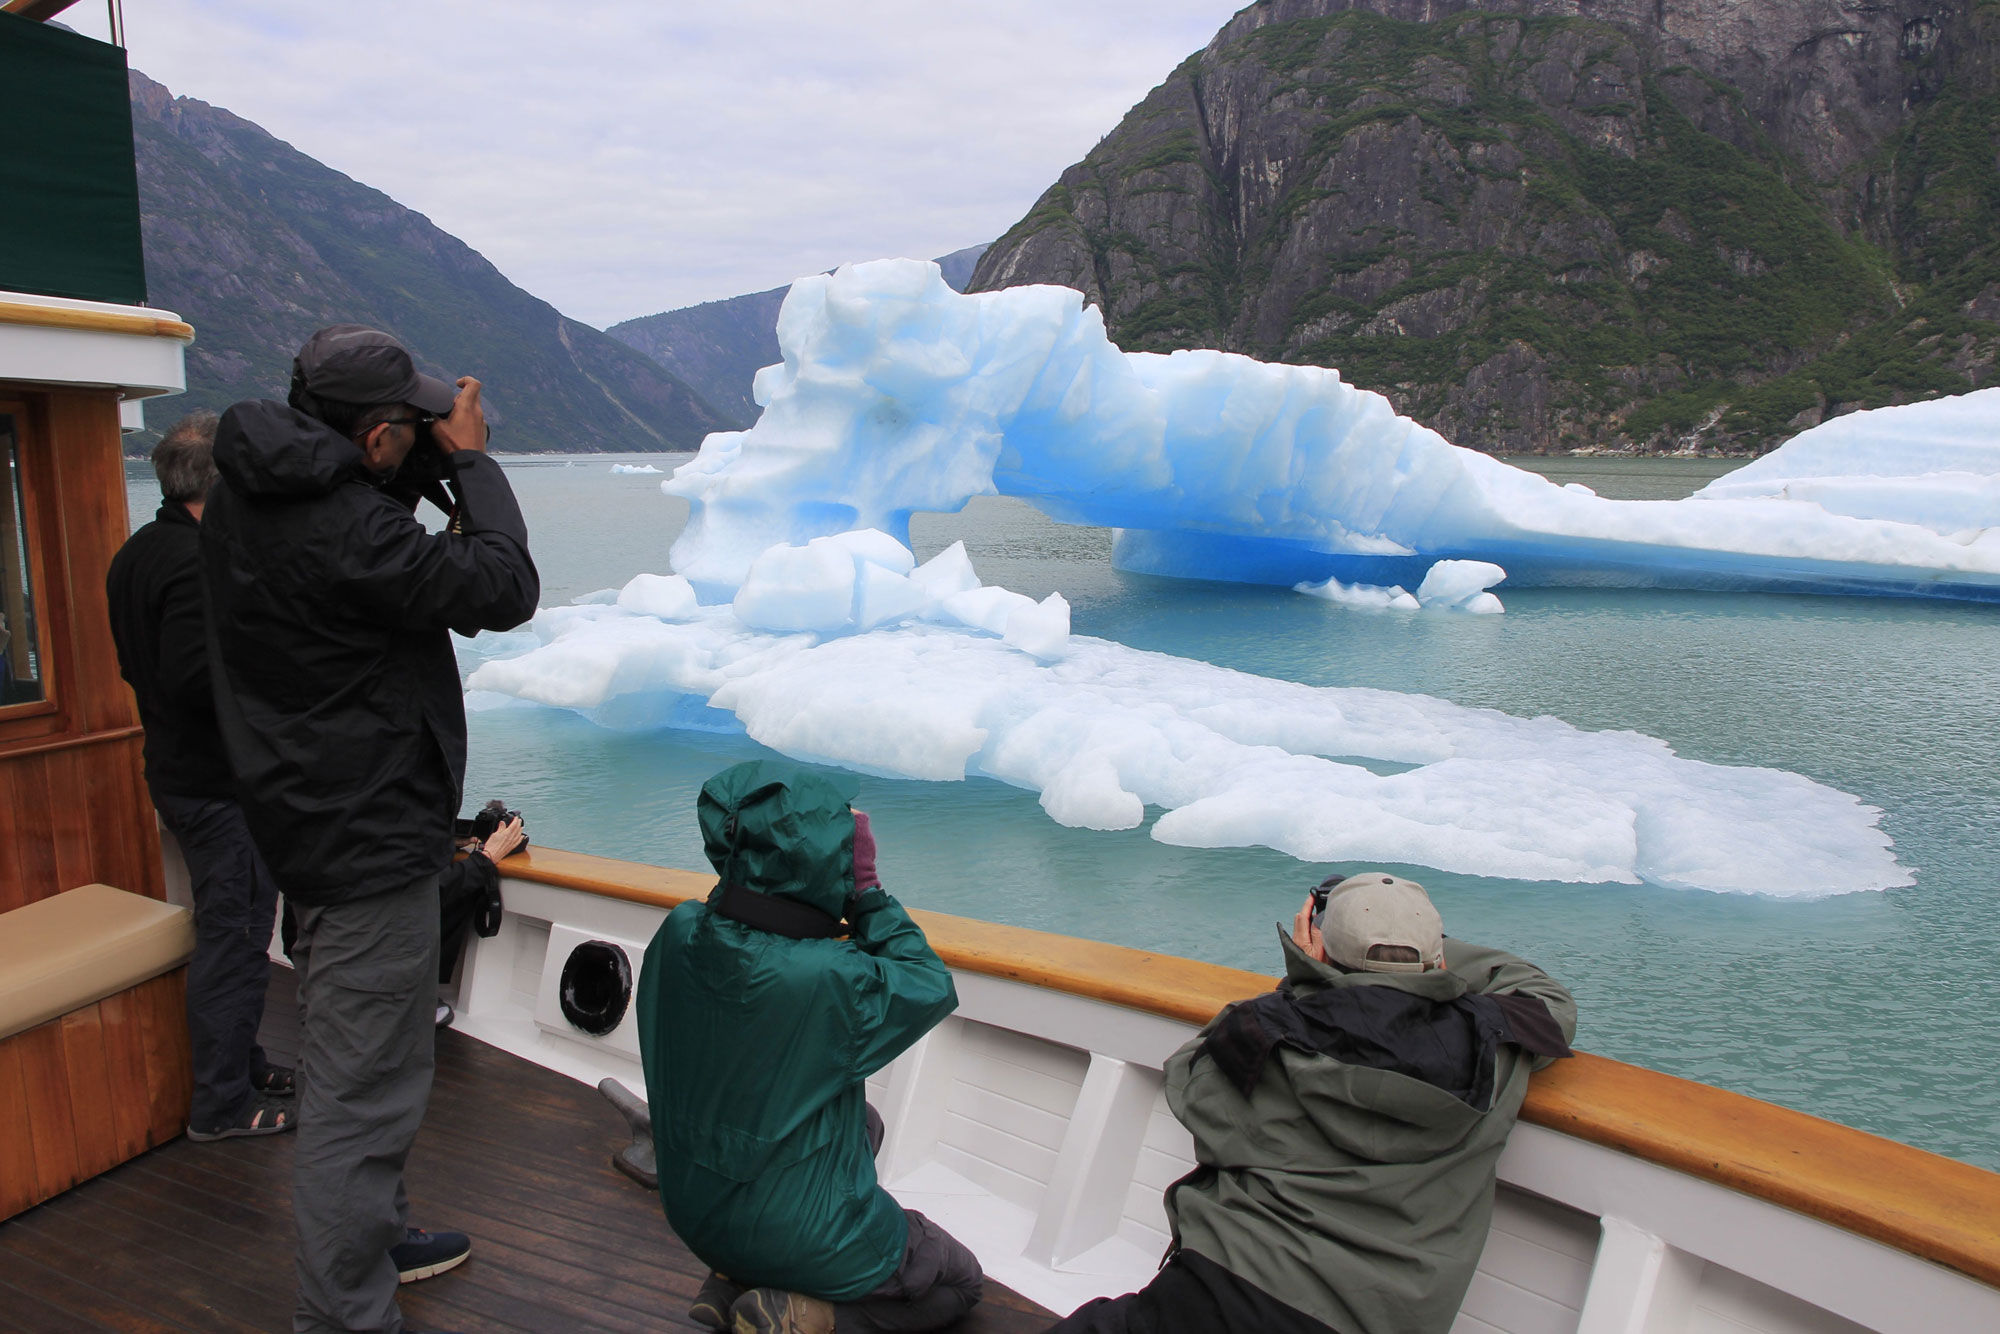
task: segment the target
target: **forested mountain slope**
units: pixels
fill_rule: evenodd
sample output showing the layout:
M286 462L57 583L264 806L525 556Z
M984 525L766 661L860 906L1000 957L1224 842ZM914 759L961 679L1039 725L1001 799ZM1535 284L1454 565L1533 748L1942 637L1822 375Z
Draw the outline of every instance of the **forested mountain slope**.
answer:
M177 312L198 330L187 354L188 393L150 407L149 425L158 430L183 410L224 407L242 397L284 397L293 355L313 329L349 321L386 329L405 341L425 370L448 379L469 374L482 380L496 448L512 450L651 450L692 447L724 421L697 394L654 363L513 285L477 252L388 197L309 158L246 120L194 99L174 97L165 87L134 71L131 88L150 302Z
M1594 446L1764 448L1828 414L1995 384L2000 317L2000 0L1608 0L1264 0L1242 11L1062 177L982 259L972 289L1055 281L1084 289L1127 350L1216 346L1269 359L1333 366L1457 442L1494 451Z

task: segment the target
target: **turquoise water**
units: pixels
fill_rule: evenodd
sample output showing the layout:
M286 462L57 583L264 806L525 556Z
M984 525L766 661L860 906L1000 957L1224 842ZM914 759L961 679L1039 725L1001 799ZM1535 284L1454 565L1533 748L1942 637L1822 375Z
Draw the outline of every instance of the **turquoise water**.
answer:
M1659 736L1693 759L1790 768L1879 805L1914 887L1798 903L1639 887L1543 884L1402 869L1428 885L1452 933L1518 951L1562 978L1580 998L1581 1047L1768 1099L2000 1169L2000 1038L1992 1019L2000 972L2000 766L1991 749L2000 715L2000 608L1857 599L1584 590L1500 590L1508 611L1499 617L1367 615L1278 590L1157 580L1110 570L1108 532L1055 525L1019 503L987 498L956 516L920 516L912 535L921 558L962 537L983 579L1033 595L1063 591L1078 632L1307 683L1375 686ZM1278 964L1274 930L1326 869L1264 850L1196 850L1154 844L1143 829L1106 834L1058 827L1030 794L986 780L931 785L864 778L862 803L874 814L885 881L911 904L1272 972ZM661 865L701 866L692 799L706 775L762 750L741 736L612 733L558 710L509 710L473 715L468 801L500 795L526 811L536 841ZM507 461L530 522L547 604L663 570L686 509L658 493L658 477L611 475L609 459ZM1522 462L1613 497L1662 498L1686 494L1732 465L1716 461L1565 459ZM135 518L157 503L147 469L133 468Z

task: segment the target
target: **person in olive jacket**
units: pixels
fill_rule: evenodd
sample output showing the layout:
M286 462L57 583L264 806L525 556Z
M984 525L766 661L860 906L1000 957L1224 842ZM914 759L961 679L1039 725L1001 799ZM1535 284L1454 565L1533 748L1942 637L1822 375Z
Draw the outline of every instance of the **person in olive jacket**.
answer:
M1539 968L1507 953L1443 937L1441 919L1420 885L1379 871L1330 880L1322 914L1309 898L1281 943L1288 967L1278 990L1229 1007L1165 1067L1168 1107L1193 1136L1197 1168L1165 1191L1174 1244L1158 1276L1138 1293L1090 1302L1053 1327L1052 1334L1443 1334L1453 1325L1487 1237L1498 1161L1535 1070L1568 1053L1577 1013L1569 993Z
M878 883L869 820L849 807L855 784L779 762L752 760L710 778L697 801L704 848L721 879L706 901L682 903L668 915L648 948L639 984L638 1019L662 1202L673 1230L713 1271L688 1313L709 1328L808 1334L875 1330L936 1331L958 1321L981 1298L981 1266L969 1250L919 1212L903 1209L878 1183L873 1162L883 1129L864 1099L864 1082L957 1008L952 976L906 912Z
M438 878L452 854L452 822L460 804L467 734L451 633L514 628L534 612L540 589L519 507L499 466L488 456L479 382L464 377L453 387L417 372L408 351L386 333L345 324L315 333L295 360L290 402L241 401L222 415L213 455L219 473L201 527L217 717L252 835L297 916L295 955L300 1005L299 1119L293 1176L298 1292L294 1331L400 1331L397 1283L455 1266L470 1250L464 1235L407 1228L402 1168L427 1104L432 1079L440 917ZM446 531L429 532L412 512L423 493L451 514Z

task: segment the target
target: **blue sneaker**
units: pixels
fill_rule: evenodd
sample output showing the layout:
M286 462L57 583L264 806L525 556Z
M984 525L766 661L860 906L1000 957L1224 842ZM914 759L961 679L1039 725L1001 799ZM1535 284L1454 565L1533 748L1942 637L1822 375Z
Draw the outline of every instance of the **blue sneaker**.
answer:
M471 1249L469 1237L463 1233L448 1231L433 1232L418 1228L407 1228L405 1241L390 1248L390 1255L397 1267L401 1284L432 1277L456 1267L468 1257Z

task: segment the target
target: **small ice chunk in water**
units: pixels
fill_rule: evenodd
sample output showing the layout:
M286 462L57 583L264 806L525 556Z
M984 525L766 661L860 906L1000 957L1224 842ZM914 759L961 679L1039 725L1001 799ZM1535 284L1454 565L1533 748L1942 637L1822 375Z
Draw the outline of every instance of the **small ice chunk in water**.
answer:
M620 464L612 464L610 471L617 475L658 475L662 470L649 464L643 465Z
M665 576L643 573L634 577L618 594L616 605L640 614L658 617L665 620L683 620L693 615L697 607L696 595L689 581L677 575Z
M1386 610L1413 611L1419 609L1420 602L1400 586L1383 586L1343 583L1337 579L1332 578L1320 583L1301 583L1295 586L1295 591L1345 606L1366 610Z
M1500 566L1487 562L1464 560L1440 560L1430 567L1417 591L1417 601L1426 608L1455 609L1476 613L1497 613L1505 610L1497 596L1485 591L1506 578L1506 571Z

